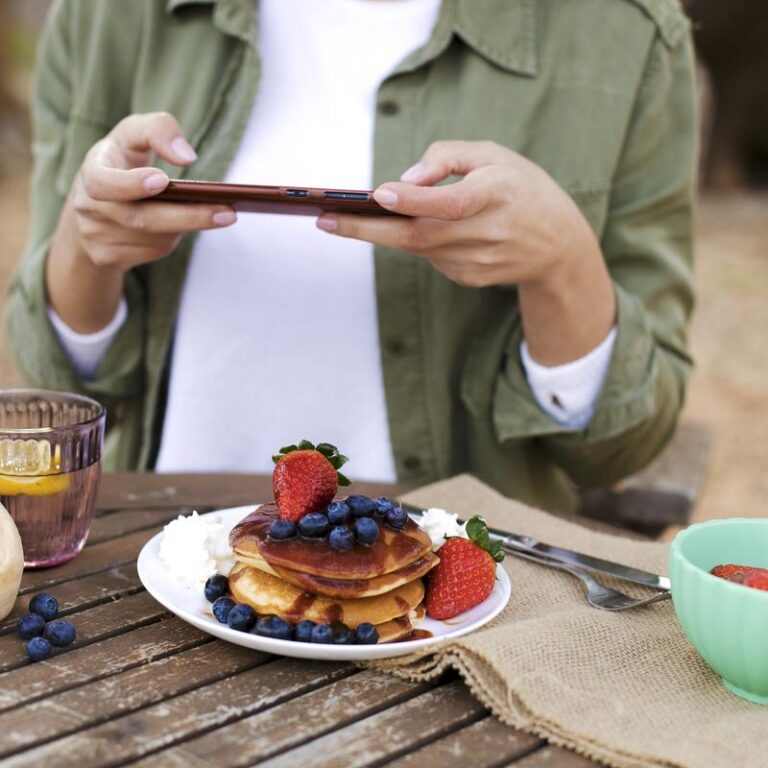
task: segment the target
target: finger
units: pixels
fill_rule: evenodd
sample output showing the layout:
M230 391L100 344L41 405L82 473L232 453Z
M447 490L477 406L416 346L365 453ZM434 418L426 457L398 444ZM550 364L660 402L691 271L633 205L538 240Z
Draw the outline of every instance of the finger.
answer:
M237 221L237 215L234 210L226 206L207 205L194 203L190 204L148 201L128 204L109 203L102 207L100 213L123 228L152 236L159 235L172 235L219 228L230 226Z
M396 213L414 217L427 217L448 221L457 221L467 219L475 215L483 209L487 201L488 194L484 186L468 178L456 183L440 186L423 186L402 182L388 182L374 191L374 199L383 207Z
M419 162L404 172L400 177L401 181L424 185L432 185L452 175L463 176L484 165L503 164L511 162L518 155L505 147L490 141L437 141L430 145Z
M363 216L352 214L335 214L325 213L317 221L317 226L322 230L345 237L361 240L382 246L416 254L432 249L437 249L462 237L463 233L457 230L458 224L425 218L390 217L384 216Z
M95 152L87 157L81 170L82 194L76 191L75 204L79 209L85 209L92 205L92 201L105 202L128 202L140 200L155 195L167 187L169 180L167 174L156 168L149 167L126 170L110 167L102 162L98 151L94 147Z
M122 150L128 160L137 159L136 164L148 164L142 159L148 153L153 153L165 160L176 165L187 166L196 160L197 155L184 136L183 132L176 119L167 112L135 114L120 121L109 135Z

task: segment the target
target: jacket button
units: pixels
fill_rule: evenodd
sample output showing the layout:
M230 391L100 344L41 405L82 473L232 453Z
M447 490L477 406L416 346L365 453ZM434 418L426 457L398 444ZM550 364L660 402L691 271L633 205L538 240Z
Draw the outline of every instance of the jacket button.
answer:
M421 459L417 456L413 455L409 455L404 458L403 463L404 468L409 471L416 471L422 468L422 463Z
M381 101L378 105L378 110L380 114L387 116L393 116L399 113L401 108L399 102L389 99Z
M391 355L396 356L401 356L405 351L405 344L402 339L389 339L385 344L385 348Z

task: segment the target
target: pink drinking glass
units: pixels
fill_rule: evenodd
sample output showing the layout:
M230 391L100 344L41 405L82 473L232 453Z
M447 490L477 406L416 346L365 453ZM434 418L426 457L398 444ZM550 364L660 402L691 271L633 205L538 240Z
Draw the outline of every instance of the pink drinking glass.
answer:
M8 510L20 533L26 568L41 568L62 564L74 558L83 548L92 524L100 474L106 412L103 406L89 398L73 394L40 390L21 389L0 391L0 501Z

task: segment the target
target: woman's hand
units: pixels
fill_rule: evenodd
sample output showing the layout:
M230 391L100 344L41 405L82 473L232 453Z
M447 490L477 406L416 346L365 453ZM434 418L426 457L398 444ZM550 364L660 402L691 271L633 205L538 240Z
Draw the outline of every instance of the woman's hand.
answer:
M156 156L177 166L189 166L197 157L185 138L176 120L165 112L128 116L89 151L75 179L59 220L48 258L46 280L49 302L62 319L78 332L89 333L104 327L114 315L121 294L123 274L133 267L161 259L173 251L185 233L231 225L237 219L234 211L226 206L161 202L150 199L168 186L168 174L150 165Z
M377 189L373 197L385 208L405 215L400 217L323 214L317 224L326 231L401 250L426 258L435 268L460 285L477 288L500 285L519 285L521 311L530 354L544 365L555 365L579 358L603 341L614 323L615 307L613 288L597 239L575 203L543 169L516 153L491 142L444 141L432 144L419 163L404 173L400 182L388 182ZM464 177L454 184L432 186L451 175Z

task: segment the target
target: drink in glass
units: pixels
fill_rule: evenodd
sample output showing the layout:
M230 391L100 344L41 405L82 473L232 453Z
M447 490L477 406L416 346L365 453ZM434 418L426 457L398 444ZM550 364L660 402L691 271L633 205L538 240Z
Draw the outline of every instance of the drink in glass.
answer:
M0 390L0 501L11 514L21 537L26 568L36 568L58 565L75 557L85 544L92 523L100 473L106 411L97 401L78 395L40 390Z

